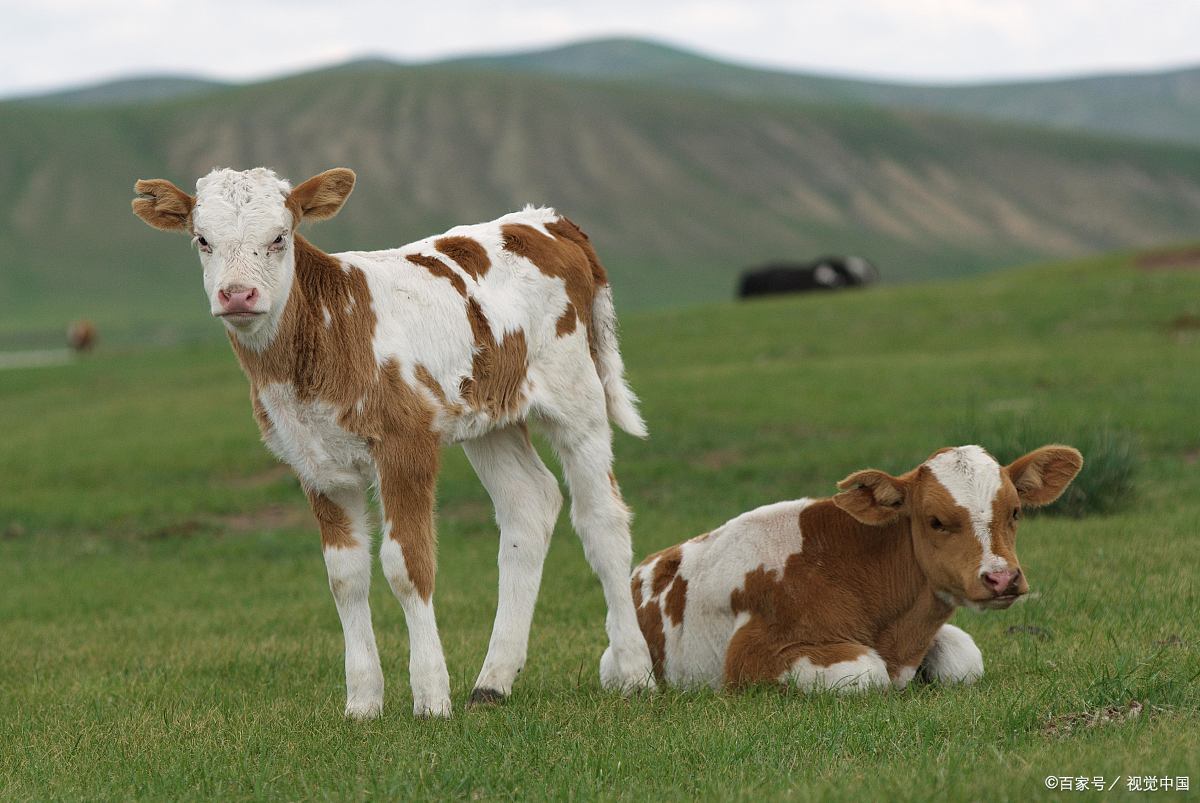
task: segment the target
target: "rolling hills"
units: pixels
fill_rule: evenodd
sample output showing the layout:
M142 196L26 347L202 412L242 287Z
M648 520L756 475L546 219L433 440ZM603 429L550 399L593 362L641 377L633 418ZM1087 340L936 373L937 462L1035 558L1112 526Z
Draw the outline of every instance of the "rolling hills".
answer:
M756 68L718 60L664 44L635 39L599 39L537 51L460 59L452 62L504 70L686 88L701 88L741 97L778 97L809 102L862 104L902 109L918 109L1061 129L1174 141L1186 144L1200 144L1200 67L1143 73L1090 75L1080 77L1016 82L931 85L865 80Z
M433 66L449 66L709 91L740 97L779 98L811 103L868 105L900 109L917 109L1067 130L1170 141L1191 145L1200 144L1200 66L1140 73L1091 74L1073 77L1021 81L936 84L894 82L762 68L722 60L663 43L635 38L605 38L580 41L541 50L450 58ZM230 84L208 79L163 75L131 78L67 89L37 97L35 101L55 105L96 105L147 101L217 90ZM399 65L377 56L348 63L350 67Z
M126 78L75 87L27 98L30 102L53 106L99 106L117 104L140 103L194 95L228 86L221 82L185 76L156 75Z
M161 99L79 104L14 101L0 104L0 254L0 335L44 327L57 333L62 319L86 314L110 325L201 324L204 315L197 264L185 241L148 230L128 212L133 179L164 176L186 187L214 166L268 164L296 180L338 163L359 171L359 187L342 215L309 235L328 250L382 247L409 241L460 222L485 220L529 202L554 205L577 220L595 239L624 309L686 303L728 296L738 269L764 260L811 256L826 251L863 253L878 262L889 280L968 274L1020 261L1193 239L1200 214L1200 150L1178 145L1114 139L914 111L680 88L646 80L602 80L467 64L402 67L374 60L247 86L217 87Z

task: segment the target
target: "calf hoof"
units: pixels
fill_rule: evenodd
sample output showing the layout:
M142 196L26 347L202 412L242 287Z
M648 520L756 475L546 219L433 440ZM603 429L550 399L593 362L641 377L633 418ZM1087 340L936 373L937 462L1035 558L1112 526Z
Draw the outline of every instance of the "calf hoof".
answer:
M618 663L610 646L603 654L600 663L600 677L601 685L605 690L616 691L625 696L630 696L639 692L652 692L657 688L648 652L634 660L629 660L624 667Z
M344 712L344 717L349 720L356 721L363 721L375 719L381 716L383 705L381 700L349 700L346 704Z
M657 691L657 682L651 673L644 675L639 674L623 680L611 682L607 684L602 683L602 687L607 690L619 692L623 697L630 697L653 693Z
M492 706L501 704L506 702L508 696L502 692L496 689L481 687L476 687L471 694L467 706L468 709L479 707Z
M450 718L452 711L451 703L448 698L442 700L418 701L414 703L414 717L421 719Z

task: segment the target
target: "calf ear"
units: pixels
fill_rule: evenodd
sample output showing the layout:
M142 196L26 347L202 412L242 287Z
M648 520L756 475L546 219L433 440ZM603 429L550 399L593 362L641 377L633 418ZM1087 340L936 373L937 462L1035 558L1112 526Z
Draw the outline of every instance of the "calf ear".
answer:
M895 521L906 508L908 487L907 481L874 469L869 469L853 473L837 484L842 492L833 496L833 502L860 522L871 525L882 525Z
M322 220L334 217L352 192L356 178L355 172L346 168L335 168L319 174L305 181L293 189L288 197L288 204L292 207L298 225L301 219Z
M162 230L190 232L190 218L194 203L194 198L169 181L163 179L137 180L134 189L139 196L132 201L132 211L149 225Z
M1016 460L1005 468L1018 493L1019 497L1024 504L1034 506L1046 505L1056 500L1080 471L1083 465L1083 457L1075 448L1059 445L1048 445L1035 450Z

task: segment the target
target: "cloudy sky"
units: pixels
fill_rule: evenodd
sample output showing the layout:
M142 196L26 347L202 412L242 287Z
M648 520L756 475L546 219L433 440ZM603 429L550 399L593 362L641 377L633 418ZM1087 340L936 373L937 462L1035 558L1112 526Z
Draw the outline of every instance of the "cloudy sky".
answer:
M246 81L369 54L404 60L425 60L460 54L541 47L589 37L620 35L646 36L740 62L791 69L910 80L947 82L1165 68L1200 62L1200 2L1196 0L657 0L603 0L599 2L550 2L546 0L471 0L428 3L371 0L0 0L0 97L136 74L183 73Z

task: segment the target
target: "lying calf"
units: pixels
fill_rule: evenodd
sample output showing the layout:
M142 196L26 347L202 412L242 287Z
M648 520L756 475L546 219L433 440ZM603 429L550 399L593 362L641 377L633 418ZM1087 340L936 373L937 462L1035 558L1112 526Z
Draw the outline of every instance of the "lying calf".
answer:
M632 593L658 678L674 685L738 685L766 681L793 683L803 688L864 689L888 685L904 687L918 671L931 680L971 683L983 674L982 655L969 635L946 622L959 604L978 609L1005 609L1029 589L1015 553L1015 538L1022 506L1041 506L1055 500L1083 467L1080 452L1065 446L1045 446L1004 467L978 445L941 449L915 469L898 477L872 469L856 472L839 483L841 492L831 498L782 502L745 513L716 530L648 557L632 574Z

